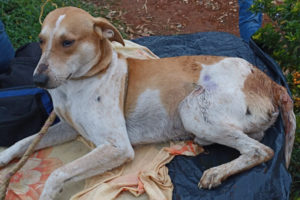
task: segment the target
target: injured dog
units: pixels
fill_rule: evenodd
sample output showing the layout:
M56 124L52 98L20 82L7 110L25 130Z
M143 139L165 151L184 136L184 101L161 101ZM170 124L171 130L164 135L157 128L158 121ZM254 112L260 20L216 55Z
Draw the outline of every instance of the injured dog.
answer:
M40 35L40 43L43 53L33 75L34 82L39 86L48 89L53 101L55 111L62 121L51 127L38 146L39 149L73 140L79 134L95 144L96 148L84 156L55 170L48 178L40 199L45 200L52 200L62 188L63 183L84 179L117 167L134 158L133 145L162 142L173 140L193 139L197 144L204 145L216 143L228 146L238 150L241 155L231 162L206 170L200 180L199 187L209 189L217 186L229 176L244 171L271 159L273 155L273 150L258 141L264 136L264 131L273 124L280 110L284 121L286 138L285 147L286 166L289 166L295 131L295 120L292 101L285 88L275 83L265 74L243 59L238 58L207 56L185 56L172 58L141 60L124 57L113 50L110 41L114 41L124 44L121 34L104 18L95 18L79 8L67 7L54 10L45 18ZM22 155L35 136L31 136L18 142L0 154L0 166L6 165L14 158Z

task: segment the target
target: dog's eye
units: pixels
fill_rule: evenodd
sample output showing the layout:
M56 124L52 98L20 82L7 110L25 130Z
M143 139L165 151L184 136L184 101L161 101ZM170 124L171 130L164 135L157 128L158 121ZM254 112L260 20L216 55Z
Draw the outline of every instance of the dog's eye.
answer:
M40 37L39 40L40 45L44 43L44 42Z
M65 40L62 42L62 46L65 47L69 47L74 44L75 40Z

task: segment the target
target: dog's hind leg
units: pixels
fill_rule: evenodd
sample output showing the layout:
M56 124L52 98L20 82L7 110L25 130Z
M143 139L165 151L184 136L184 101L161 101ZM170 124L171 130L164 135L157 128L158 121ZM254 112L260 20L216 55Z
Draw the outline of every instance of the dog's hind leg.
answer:
M198 141L203 139L207 144L208 142L221 144L238 150L241 154L237 159L219 166L208 169L204 172L199 184L199 188L212 188L219 185L230 176L248 169L267 161L271 159L273 155L273 150L256 140L251 138L244 133L239 120L234 120L238 118L239 114L238 108L243 106L234 103L234 107L231 107L231 114L226 109L222 108L218 109L217 104L213 104L215 100L213 99L210 100L208 95L204 94L202 95L196 95L192 93L180 105L179 111L185 130L195 135Z
M206 139L216 143L231 147L238 150L241 154L238 158L228 163L215 167L209 169L205 171L202 176L198 186L201 188L212 188L222 184L220 183L230 176L240 172L244 171L253 167L269 160L273 157L273 150L263 144L260 143L256 140L249 137L242 131L225 125L218 128L211 127L208 132L205 131L201 132L197 131L202 129L200 124L195 122L193 125L188 125L185 121L184 123L185 127L190 131Z
M41 140L37 146L36 150L55 145L64 143L65 142L75 139L78 135L76 131L65 122L62 121L57 124L52 126L48 129L48 131ZM0 167L2 167L6 165L12 160L17 157L19 157L23 155L36 136L36 134L35 134L17 142L13 145L0 153Z
M215 167L209 169L204 172L202 176L198 186L201 188L210 188L218 186L222 181L226 179L230 176L235 174L249 169L253 167L269 160L273 157L273 150L266 146L249 137L239 130L232 130L228 131L224 130L223 135L223 139L215 142L217 143L231 147L237 149L242 154L238 158L228 163Z

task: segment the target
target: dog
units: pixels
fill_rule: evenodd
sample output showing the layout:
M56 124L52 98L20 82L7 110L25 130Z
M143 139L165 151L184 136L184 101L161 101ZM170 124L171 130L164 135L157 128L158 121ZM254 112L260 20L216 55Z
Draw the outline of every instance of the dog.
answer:
M49 177L40 198L44 200L52 200L61 189L64 183L76 181L106 172L134 158L134 145L191 139L196 143L203 146L217 143L237 149L241 155L233 161L206 170L200 180L198 187L210 189L216 187L230 176L251 168L271 159L273 155L273 150L260 142L266 129L272 125L281 111L285 128L285 156L287 168L290 161L295 132L295 117L293 111L293 103L285 88L275 83L266 75L248 62L239 58L208 56L186 56L170 58L142 60L130 58L126 58L112 49L111 40L125 45L121 35L113 25L103 18L95 18L81 9L72 7L63 7L55 10L48 14L43 23L39 37L42 55L33 75L35 84L48 90L53 100L54 109L61 121L50 128L37 147L39 149L63 143L75 139L79 134L95 144L96 148L82 157L55 170ZM0 166L5 166L14 158L22 155L35 136L34 135L22 140L0 153Z

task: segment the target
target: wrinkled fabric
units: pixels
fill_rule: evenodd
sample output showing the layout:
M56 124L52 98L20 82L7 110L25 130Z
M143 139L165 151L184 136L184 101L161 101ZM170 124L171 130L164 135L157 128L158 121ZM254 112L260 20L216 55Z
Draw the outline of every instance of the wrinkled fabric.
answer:
M260 200L273 199L284 200L289 199L291 181L291 177L285 166L284 149L284 131L282 119L279 116L274 125L267 130L262 142L274 150L274 157L269 161L253 168L249 170L230 177L215 189L211 190L199 189L197 185L204 171L209 168L215 166L231 161L239 155L237 151L230 148L219 145L212 145L203 148L209 153L203 153L196 157L188 157L178 156L171 161L168 165L170 176L174 185L173 198L175 200L241 200ZM263 71L279 84L287 86L285 79L279 67L274 60L262 51L254 42L250 40L250 46L240 38L227 33L213 32L200 33L174 36L157 36L140 38L133 41L138 43L147 47L155 54L160 57L169 57L185 55L209 55L239 57L245 59Z
M88 153L89 149L82 143L76 140L70 142L43 149L39 151L37 151L32 155L30 157L24 166L16 173L12 177L8 186L6 195L5 200L38 200L44 187L44 185L47 179L54 170ZM59 197L55 200L66 200L70 198L74 194L84 189L85 183L84 181L80 181L71 185L71 187L64 187L63 193L59 194ZM17 160L15 160L6 167L0 170L0 179L16 164ZM4 148L0 148L0 151L4 150Z
M168 174L168 169L165 165L168 163L177 155L195 156L203 152L203 148L188 141L186 142L179 142L170 146L166 144L159 144L143 145L135 147L135 156L134 160L113 170L87 180L87 184L86 189L72 197L71 200L98 200L99 198L108 200L117 199L124 199L123 196L119 198L117 197L124 192L129 192L133 195L126 198L132 199L134 200L145 192L150 200L171 200L172 196L173 186L170 178Z

